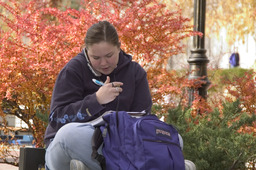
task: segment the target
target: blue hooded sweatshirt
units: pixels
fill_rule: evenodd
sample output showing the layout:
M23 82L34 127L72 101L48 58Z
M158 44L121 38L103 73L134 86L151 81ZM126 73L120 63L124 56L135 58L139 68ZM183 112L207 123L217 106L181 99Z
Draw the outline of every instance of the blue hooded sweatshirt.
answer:
M71 122L88 122L102 115L105 111L116 110L118 101L119 100L118 110L123 111L134 111L139 112L144 110L148 113L150 113L152 102L147 79L147 75L144 69L137 63L132 61L132 57L121 50L119 54L119 59L117 67L114 70L109 76L111 82L116 81L123 83L122 89L123 89L118 98L111 102L103 105L99 104L96 98L96 92L100 87L93 82L92 79L96 79L105 82L107 74L99 77L96 77L89 68L83 52L80 53L68 62L60 72L56 81L52 96L50 113L49 118L49 123L45 133L45 142L47 147L50 142L50 139L54 138L57 131L64 125Z

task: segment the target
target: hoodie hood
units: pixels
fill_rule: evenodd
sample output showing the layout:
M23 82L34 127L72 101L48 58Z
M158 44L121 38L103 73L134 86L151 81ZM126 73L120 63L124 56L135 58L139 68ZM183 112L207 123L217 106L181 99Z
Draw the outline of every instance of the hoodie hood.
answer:
M117 66L113 72L118 71L119 71L124 67L129 64L132 60L132 56L125 53L124 51L120 50L119 56L119 60Z

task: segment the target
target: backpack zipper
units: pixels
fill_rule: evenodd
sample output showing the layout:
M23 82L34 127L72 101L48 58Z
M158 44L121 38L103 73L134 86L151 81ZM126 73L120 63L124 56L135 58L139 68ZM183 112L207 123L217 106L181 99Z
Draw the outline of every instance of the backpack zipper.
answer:
M167 144L171 144L176 146L180 148L181 148L179 145L179 144L172 142L160 140L155 140L147 139L143 139L143 141L154 142Z

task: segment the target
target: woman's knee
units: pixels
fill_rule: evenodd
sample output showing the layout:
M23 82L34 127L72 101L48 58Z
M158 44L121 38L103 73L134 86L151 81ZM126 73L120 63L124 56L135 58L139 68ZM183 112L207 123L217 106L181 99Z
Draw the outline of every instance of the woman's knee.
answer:
M91 145L91 140L94 130L95 129L91 126L83 123L69 123L61 128L57 133L54 139L50 145L48 149L49 149L48 152L52 152L57 149L59 150L58 153L54 152L55 154L60 156L59 154L63 155L61 156L67 155L66 159L70 161L70 160L75 159L80 160L86 164L90 167L99 167L99 165L91 159L92 146ZM99 168L95 168L93 169L97 169Z
M81 123L69 123L60 128L56 135L54 139L55 142L60 142L67 145L72 144L72 145L76 143L78 144L79 142L77 141L85 140L82 138L91 138L92 135L94 131L94 128L90 125L85 124Z

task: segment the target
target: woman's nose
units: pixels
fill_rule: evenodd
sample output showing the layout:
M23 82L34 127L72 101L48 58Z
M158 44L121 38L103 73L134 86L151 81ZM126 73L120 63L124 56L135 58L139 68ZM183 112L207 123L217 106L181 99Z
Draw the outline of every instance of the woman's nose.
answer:
M106 59L103 57L100 61L100 65L106 65L107 63L107 59Z

